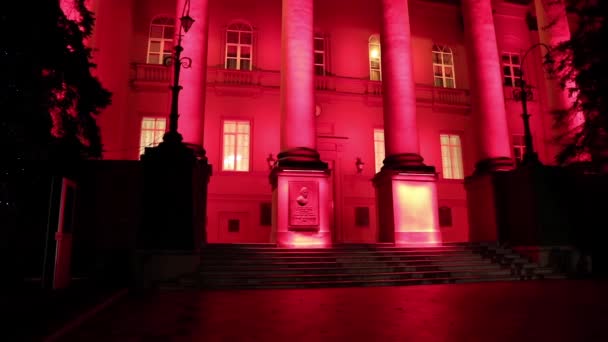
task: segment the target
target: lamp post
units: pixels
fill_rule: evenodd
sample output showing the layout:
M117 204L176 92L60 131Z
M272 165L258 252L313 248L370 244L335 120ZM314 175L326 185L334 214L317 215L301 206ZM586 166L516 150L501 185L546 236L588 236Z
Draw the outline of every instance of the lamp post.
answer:
M538 47L543 47L547 50L547 54L545 56L545 63L549 64L552 63L551 54L551 48L547 45L543 43L538 43L531 46L524 54L521 60L520 75L519 85L513 89L513 96L516 101L521 101L522 105L522 115L524 130L524 138L525 152L523 158L523 165L539 164L540 162L537 154L534 149L529 119L531 115L528 112L528 101L532 100L533 96L532 89L527 83L524 78L524 74L523 70L526 58L527 58L531 51Z
M163 142L169 144L177 144L181 143L183 139L181 135L178 131L178 122L179 116L178 111L179 93L182 89L182 87L179 83L180 73L182 67L186 69L191 67L192 63L192 59L188 57L182 57L183 48L181 45L183 36L188 32L195 20L189 15L190 9L190 1L186 1L180 21L180 27L178 33L178 39L177 44L174 49L175 51L173 56L166 57L163 63L167 66L173 66L173 84L170 88L172 92L171 105L171 109L169 117L169 130L163 135Z

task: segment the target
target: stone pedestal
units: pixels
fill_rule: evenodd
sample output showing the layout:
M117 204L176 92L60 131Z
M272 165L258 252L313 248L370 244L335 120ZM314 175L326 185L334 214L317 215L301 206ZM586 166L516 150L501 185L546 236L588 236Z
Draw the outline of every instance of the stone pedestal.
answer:
M144 167L144 212L143 223L138 235L138 248L146 250L170 250L191 251L198 250L202 244L206 242L205 235L207 187L211 171L211 167L204 156L204 150L197 154L193 148L180 143L171 143L163 142L158 147L146 149L146 153L143 157Z
M282 247L327 247L331 245L332 225L330 221L332 206L332 199L330 195L329 182L330 170L322 170L286 168L276 168L271 175L273 188L273 226L271 240Z
M393 242L397 244L433 244L441 242L438 219L436 180L436 173L416 173L385 169L376 175L373 181L376 189L376 196L378 204L379 232L378 242Z
M496 197L496 191L493 174L489 173L481 173L467 178L465 182L465 186L467 197L467 203L469 222L469 241L474 242L498 241L498 225Z

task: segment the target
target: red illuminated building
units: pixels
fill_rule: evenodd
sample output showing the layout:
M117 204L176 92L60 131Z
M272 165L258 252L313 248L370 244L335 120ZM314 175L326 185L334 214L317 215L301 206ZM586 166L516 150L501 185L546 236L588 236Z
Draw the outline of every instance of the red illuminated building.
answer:
M485 208L466 198L465 177L514 168L525 153L521 106L512 96L523 68L527 82L534 87L529 106L534 145L542 164L551 165L559 147L549 143L554 136L550 110L568 107L569 100L542 69L544 49L535 49L522 65L522 57L529 47L540 42L552 45L569 38L569 25L563 7L548 7L540 0L254 0L191 0L189 14L196 21L183 39L183 55L192 58L192 68L181 70L181 83L179 131L187 142L203 146L213 170L208 189L207 242L247 243L276 242L282 245L328 245L332 243L372 243L379 242L422 243L470 241L483 234L471 229L469 213ZM100 81L114 94L112 104L99 117L106 159L137 160L147 147L160 143L169 123L171 68L162 65L164 58L171 55L185 0L91 0L97 21L94 35L90 41ZM546 30L548 22L558 22Z

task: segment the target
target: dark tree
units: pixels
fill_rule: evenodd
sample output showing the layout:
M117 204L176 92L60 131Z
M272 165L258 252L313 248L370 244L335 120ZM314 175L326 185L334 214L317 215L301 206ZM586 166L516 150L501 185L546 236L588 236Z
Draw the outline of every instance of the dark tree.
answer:
M560 138L565 147L557 156L557 161L561 164L565 164L583 155L590 155L593 162L602 163L606 161L608 146L607 134L608 130L608 43L608 1L602 0L566 0L567 11L574 17L576 24L571 33L571 39L563 43L556 48L556 58L553 66L559 77L563 88L567 88L576 100L568 112L555 112L558 126L567 128L567 123L577 115L582 115L584 122L576 131L563 134Z
M94 20L93 15L84 5L85 0L74 0L74 21L67 18L61 8L58 0L44 0L34 4L26 1L3 1L0 17L0 29L2 33L2 43L0 47L0 100L0 143L2 147L0 157L5 160L38 160L95 158L101 156L102 145L96 118L100 110L110 103L110 94L91 73L91 50L85 46L85 40L91 36Z

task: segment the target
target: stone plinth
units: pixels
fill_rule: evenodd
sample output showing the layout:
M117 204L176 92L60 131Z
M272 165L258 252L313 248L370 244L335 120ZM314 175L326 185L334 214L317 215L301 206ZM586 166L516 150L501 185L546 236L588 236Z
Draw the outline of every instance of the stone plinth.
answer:
M211 171L211 167L202 153L197 156L196 152L186 145L161 143L158 147L147 149L143 159L144 182L143 199L144 213L143 222L138 235L138 247L145 250L174 250L191 251L198 250L202 244L206 242L205 231L207 187Z
M438 219L436 180L436 173L420 173L404 172L393 170L383 170L374 177L374 183L378 205L379 229L379 242L393 242L397 244L432 244L441 242Z
M271 241L283 247L326 247L331 245L331 216L332 200L329 187L329 170L292 169L284 168L273 171L273 225Z

